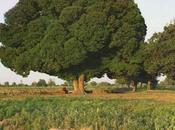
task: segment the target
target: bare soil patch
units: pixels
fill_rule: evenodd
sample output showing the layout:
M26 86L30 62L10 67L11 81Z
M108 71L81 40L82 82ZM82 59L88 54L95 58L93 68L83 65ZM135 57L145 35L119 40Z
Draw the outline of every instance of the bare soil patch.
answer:
M167 102L171 103L175 103L175 92L173 91L155 90L153 90L151 91L137 92L133 93L135 92L115 93L110 93L98 91L94 93L88 93L85 95L83 95L91 98L95 98L110 99L115 99L134 100L151 100ZM83 96L81 95L76 95L69 93L69 95L67 89L63 87L59 88L6 88L0 87L0 99L17 99L24 98L30 96L68 96L68 97Z

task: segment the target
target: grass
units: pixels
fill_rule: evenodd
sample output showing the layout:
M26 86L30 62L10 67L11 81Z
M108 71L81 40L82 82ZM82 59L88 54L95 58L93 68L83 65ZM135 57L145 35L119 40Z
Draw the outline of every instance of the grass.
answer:
M8 100L0 100L0 129L3 130L47 130L51 128L60 128L64 129L67 128L72 128L76 130L80 130L82 128L88 128L94 130L175 130L175 104L173 103L153 101L154 100L127 100L106 98L100 97L101 98L96 97L96 98L90 96L82 97L77 97L63 96L61 97L57 96L43 97L33 96L31 97L26 97L21 100L18 100L15 98Z
M59 129L73 128L70 130L85 130L84 128L88 128L87 130L175 130L175 91L168 90L164 90L144 91L140 90L136 93L131 92L117 93L111 94L93 95L89 94L85 96L78 97L71 95L57 95L58 88L0 88L0 130L47 130L51 128L61 128Z

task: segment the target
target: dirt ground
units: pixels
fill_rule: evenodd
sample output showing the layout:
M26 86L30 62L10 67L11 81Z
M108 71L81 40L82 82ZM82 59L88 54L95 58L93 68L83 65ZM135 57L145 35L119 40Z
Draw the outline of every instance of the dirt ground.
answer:
M0 88L0 100L17 99L24 99L25 97L34 96L45 96L49 97L56 96L63 96L70 97L83 96L91 98L95 98L110 99L116 99L133 100L152 100L166 102L171 103L175 103L175 91L157 90L148 91L140 92L136 92L116 93L110 93L92 94L80 95L66 94L62 93L62 90L60 93L60 89L55 89L57 88L51 89L30 89L23 89L25 88L20 89L16 88L14 89Z
M172 103L175 103L175 92L169 91L162 91L152 90L154 91L139 92L133 93L135 92L121 93L114 94L98 95L93 96L96 97L101 97L107 99L119 99L134 100L151 100L160 101Z

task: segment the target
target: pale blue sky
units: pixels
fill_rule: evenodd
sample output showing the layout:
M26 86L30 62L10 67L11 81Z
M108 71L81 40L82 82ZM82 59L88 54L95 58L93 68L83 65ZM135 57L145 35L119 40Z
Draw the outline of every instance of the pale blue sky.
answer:
M147 26L148 26L147 39L151 37L154 32L157 32L162 31L164 26L166 25L175 18L175 0L135 0L136 4L137 2L138 4L143 16L144 16ZM21 80L26 83L31 83L32 81L36 81L39 79L44 79L48 80L50 78L54 79L57 83L64 82L60 80L59 80L55 77L49 77L48 75L42 74L35 72L31 72L31 75L27 78L22 78L21 76L17 76L15 73L10 71L10 69L5 68L1 63L0 65L0 83L4 83L5 81L14 82L16 82L15 81L19 83ZM16 4L18 0L0 0L0 22L4 22L4 19L3 14L11 8Z
M154 32L164 31L163 30L164 26L171 22L170 21L174 20L175 16L175 0L135 0L136 4L137 2L138 4L143 16L144 16L146 23L148 27L147 37L146 37L147 39L151 37Z

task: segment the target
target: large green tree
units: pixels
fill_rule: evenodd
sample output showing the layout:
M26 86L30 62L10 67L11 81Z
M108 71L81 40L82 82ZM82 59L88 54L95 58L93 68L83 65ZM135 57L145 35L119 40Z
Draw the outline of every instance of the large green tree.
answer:
M76 93L84 93L84 81L95 76L100 76L106 72L109 72L109 62L116 63L115 65L119 69L113 69L113 71L122 71L121 67L127 66L127 64L130 64L130 71L135 73L138 68L134 59L131 62L131 56L135 55L135 50L139 49L140 43L144 38L146 31L146 27L144 23L144 20L137 6L133 0L19 0L17 5L5 14L5 24L0 24L0 40L4 45L0 50L0 57L4 65L10 68L17 73L26 76L29 74L30 70L42 72L52 75L54 75L67 80L73 80L74 89Z
M156 77L162 75L160 74L164 74L168 76L169 78L174 79L175 79L175 24L173 23L165 27L163 32L159 33L155 33L149 40L147 45L146 45L143 53L145 58L144 63L145 69L150 76L153 80L151 80L150 79L149 84L155 84L153 83L152 83Z
M113 36L109 45L109 49L110 47L113 52L105 60L105 63L108 67L109 71L107 72L109 77L116 78L124 78L127 82L133 86L133 91L136 91L137 83L142 80L142 78L145 74L144 68L143 64L142 51L139 50L143 49L146 32L146 27L144 19L141 14L141 13L137 7L137 5L132 5L132 9L123 17L122 22L120 26L121 26L117 32L113 34Z

